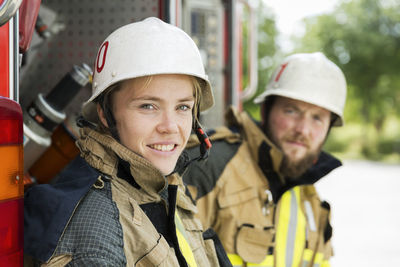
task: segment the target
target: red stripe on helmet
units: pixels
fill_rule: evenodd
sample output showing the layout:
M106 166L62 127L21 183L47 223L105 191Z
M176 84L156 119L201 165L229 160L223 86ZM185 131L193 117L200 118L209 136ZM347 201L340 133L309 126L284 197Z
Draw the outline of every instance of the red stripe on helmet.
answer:
M280 70L275 79L275 82L278 82L280 78L281 75L286 67L287 67L288 63L289 62L282 64Z

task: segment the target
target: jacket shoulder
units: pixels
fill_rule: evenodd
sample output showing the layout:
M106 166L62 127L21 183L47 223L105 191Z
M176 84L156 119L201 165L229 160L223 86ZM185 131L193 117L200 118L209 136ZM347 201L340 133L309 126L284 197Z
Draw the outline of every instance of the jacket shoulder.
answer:
M66 167L59 177L55 184L49 184L37 185L28 190L25 194L24 199L24 252L28 255L43 262L48 260L57 246L57 242L77 204L81 198L85 195L96 180L99 174L96 170L92 169L82 158L78 157Z
M197 191L196 199L201 197L212 191L225 168L236 154L241 144L241 139L240 135L225 127L221 127L215 131L210 131L210 137L212 144L209 155L207 159L191 163L183 174L183 180L188 185L196 187ZM198 146L193 146L193 147L185 149L191 158L195 158L199 153Z
M105 260L119 266L126 265L123 247L123 238L122 227L119 221L119 211L114 201L113 203L111 192L111 183L103 178L99 178L94 185L80 202L73 214L57 247L55 255L62 255L67 254L72 255L72 260L81 262L83 264L86 258L90 257ZM89 262L83 265L87 265L91 262Z

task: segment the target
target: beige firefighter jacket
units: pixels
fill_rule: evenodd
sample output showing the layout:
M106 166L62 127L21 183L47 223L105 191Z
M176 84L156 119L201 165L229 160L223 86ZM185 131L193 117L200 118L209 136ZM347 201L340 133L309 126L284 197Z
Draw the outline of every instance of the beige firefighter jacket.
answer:
M313 266L316 262L322 266L328 266L327 261L332 254L332 250L330 242L331 228L329 221L329 213L328 204L320 200L313 184L299 185L285 188L286 180L278 173L282 158L282 153L267 138L261 130L246 113L240 113L232 109L227 112L227 121L230 128L222 127L209 134L213 145L208 161L191 165L184 175L184 180L187 184L199 210L198 215L205 227L212 227L217 233L231 261L234 266L244 266L248 263L260 263L252 266ZM283 192L280 196L273 196L270 181L274 183L274 189L278 183ZM298 236L290 236L290 224L296 226ZM188 144L188 148L197 146L198 142L194 137ZM189 153L195 152L197 148L189 149ZM334 168L340 164L333 160ZM293 214L296 209L299 213ZM321 175L326 175L324 170ZM298 220L293 220L296 215ZM291 265L289 261L296 263Z
M150 162L134 153L109 136L88 128L82 128L81 136L77 143L83 157L88 164L103 174L93 186L98 189L104 186L104 177L110 178L111 184L112 200L116 203L119 213L119 222L122 227L123 239L123 251L128 266L179 266L175 252L163 236L159 234L151 221L139 205L151 203L157 203L165 201L160 197L160 192L170 184L178 185L176 205L176 211L183 225L185 239L191 249L189 257L194 257L197 266L219 266L213 241L202 238L203 228L199 219L194 217L197 209L185 194L185 188L180 177L176 174L168 177L168 181ZM129 163L131 173L135 181L140 187L139 189L133 186L127 181L117 176L117 170L118 158ZM41 266L63 266L72 260L72 255L54 255L49 262ZM181 251L189 265L194 259L188 259L185 251Z

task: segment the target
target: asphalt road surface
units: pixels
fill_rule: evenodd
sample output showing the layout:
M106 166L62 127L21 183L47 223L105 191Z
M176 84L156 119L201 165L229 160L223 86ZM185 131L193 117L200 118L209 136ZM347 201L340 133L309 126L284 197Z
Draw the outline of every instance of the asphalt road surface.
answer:
M327 201L331 204L332 216L334 256L331 261L331 267L338 267L357 266L364 267L393 267L400 266L400 165L393 165L363 161L345 161L343 166L334 171L317 183L317 189L322 199Z

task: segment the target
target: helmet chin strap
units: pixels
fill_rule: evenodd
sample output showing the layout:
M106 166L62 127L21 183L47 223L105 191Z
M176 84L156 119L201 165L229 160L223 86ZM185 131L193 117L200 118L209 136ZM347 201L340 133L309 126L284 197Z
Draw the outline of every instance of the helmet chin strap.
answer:
M200 156L194 159L195 160L203 160L207 158L208 158L209 152L212 146L211 142L208 136L204 130L202 128L198 120L199 118L200 120L200 110L197 110L197 116L193 116L193 124L192 128L194 131L200 143L199 150L200 148ZM197 105L199 108L200 104L200 101L198 98L197 102L198 101Z
M193 128L194 132L195 132L198 139L199 139L200 143L199 150L200 148L200 154L199 156L189 160L184 164L184 168L185 168L190 164L195 161L204 160L208 158L210 149L212 146L211 142L207 134L206 133L195 119L194 118Z
M207 158L209 154L209 151L212 146L212 145L208 136L198 123L195 123L195 125L194 130L200 142L200 156L195 159L199 160L203 160Z

